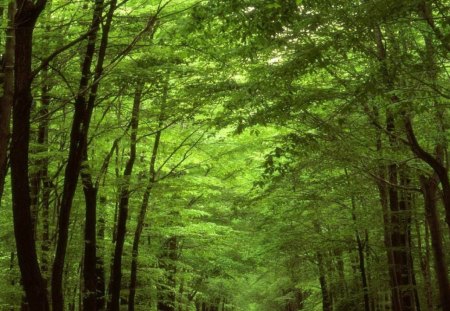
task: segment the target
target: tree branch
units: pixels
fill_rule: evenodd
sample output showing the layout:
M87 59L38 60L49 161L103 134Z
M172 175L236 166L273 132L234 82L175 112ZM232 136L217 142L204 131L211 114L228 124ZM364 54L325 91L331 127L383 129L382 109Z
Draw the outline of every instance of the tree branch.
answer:
M88 37L96 29L90 29L89 31L83 34L76 39L61 47L56 50L44 59L42 60L40 65L32 71L32 79L34 79L41 70L46 66L56 57L63 52L67 50Z

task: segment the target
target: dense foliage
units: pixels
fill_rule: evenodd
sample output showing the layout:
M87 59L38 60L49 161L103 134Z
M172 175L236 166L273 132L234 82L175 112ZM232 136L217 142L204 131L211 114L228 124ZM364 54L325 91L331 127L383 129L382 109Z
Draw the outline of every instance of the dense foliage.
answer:
M343 310L450 311L449 273L450 191L448 145L450 123L449 102L450 2L442 0L99 0L4 0L0 7L1 26L0 185L0 310L61 311L65 310L254 311Z

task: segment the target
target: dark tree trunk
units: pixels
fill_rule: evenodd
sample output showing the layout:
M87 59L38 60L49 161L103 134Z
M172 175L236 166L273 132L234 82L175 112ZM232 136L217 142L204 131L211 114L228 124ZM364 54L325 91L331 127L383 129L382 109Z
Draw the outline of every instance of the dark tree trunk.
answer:
M121 285L122 273L122 257L126 231L126 226L128 215L128 208L130 192L129 184L133 169L134 164L136 157L136 152L137 134L139 123L139 114L142 90L143 84L139 83L136 91L131 120L130 155L125 168L124 175L125 183L121 186L120 195L120 200L118 210L116 241L109 285L108 310L111 311L119 311L119 306Z
M105 282L104 259L105 218L106 209L106 197L102 196L100 198L100 212L95 214L99 214L98 225L97 237L95 247L96 245L96 263L95 267L96 281L96 310L104 310L105 304ZM89 188L96 188L98 193L100 182L103 177L107 173L109 164L112 157L120 139L121 138L117 138L114 142L110 151L105 158L94 186L91 181L85 185ZM92 180L89 174L85 177L89 178L84 180L86 181Z
M49 192L49 188L42 189L46 184L48 177L48 156L40 157L35 161L34 165L37 169L30 179L30 187L31 209L33 225L33 229L35 233L35 237L37 238L37 231L39 220L39 206L41 194L41 190ZM40 120L38 128L38 132L36 146L32 153L39 154L45 153L48 151L47 144L49 120L49 108L50 100L48 92L49 91L48 80L48 66L44 66L42 71L41 104L38 113ZM42 197L50 195L42 193ZM48 209L48 200L47 204L46 208Z
M413 246L411 230L412 230L412 214L413 208L415 208L414 204L415 200L413 198L413 194L409 193L408 196L407 204L409 204L408 211L406 215L407 219L408 233L408 257L409 255L408 261L409 267L408 269L410 273L410 283L412 284L414 293L414 298L415 306L417 311L421 311L421 307L419 293L414 266L414 260L412 254L412 250ZM404 185L409 186L410 182L408 178L404 184Z
M83 311L95 311L97 306L97 285L96 266L97 262L96 249L96 220L97 198L97 189L93 184L90 174L82 174L83 182L83 188L85 200L85 219L84 242L84 252L83 275L84 282L83 293Z
M37 172L33 173L30 179L30 200L33 230L36 240L37 238L38 217L39 215L39 198L41 182L41 173L42 159L39 159L31 164L37 168ZM38 153L42 151L41 147L37 141L38 145L35 150L32 151L32 153Z
M392 244L390 232L391 230L391 224L389 206L389 196L388 187L384 180L386 180L386 172L387 170L385 166L380 166L378 174L379 181L377 181L378 191L379 189L380 203L382 208L383 216L383 236L384 246L386 250L388 270L389 277L391 286L394 273L394 261L392 253L390 250L392 249ZM377 151L381 153L381 135L382 134L378 133L377 142Z
M106 203L106 198L100 197L100 206L102 206L98 223L98 229L97 250L96 269L97 283L96 287L97 291L97 310L104 310L106 301L105 297L106 293L105 294L106 286L105 280L104 261L104 248L105 226L105 220L104 215L105 211L104 206Z
M422 274L423 282L424 292L426 303L426 311L433 311L433 300L432 285L430 267L430 261L429 238L429 232L427 223L425 220L425 234L424 241L422 241L420 224L416 218L416 222L417 242L418 252L420 256L420 265ZM421 243L425 243L425 250L423 250L423 244Z
M396 188L393 187L398 184L397 173L397 164L393 163L387 166L389 184L391 185L388 189L389 224L388 231L390 243L390 248L386 250L389 252L392 259L390 273L390 280L392 300L392 307L394 311L401 311L402 305L401 290L399 286L399 278L402 272L399 270L398 259L394 251L394 247L401 247L398 240L399 228L398 229L399 224L398 213L399 209L398 204L398 193ZM386 126L389 136L391 147L395 147L395 139L392 138L395 131L394 123L395 123L392 113L388 112Z
M392 251L394 260L394 264L396 287L394 288L400 303L399 307L401 311L416 310L414 291L414 286L411 276L415 273L411 270L412 266L411 260L410 239L411 209L411 201L410 194L405 191L400 192L391 185L389 194L394 196L391 200L390 204L391 210L391 231ZM403 186L408 186L405 176L406 167L397 167L397 171L390 181L392 185L400 184ZM397 176L400 175L400 183Z
M149 168L149 177L148 184L145 191L139 213L137 224L135 231L132 249L132 253L131 272L129 288L128 309L130 311L134 311L137 276L137 269L139 248L139 244L142 232L144 225L152 187L156 181L156 174L155 167L161 135L161 130L158 130L155 136ZM163 117L161 112L158 127L161 128L162 124L162 119ZM136 93L135 97L135 101L138 99L140 102L140 93Z
M370 301L368 284L365 263L365 258L364 245L358 232L357 231L356 235L359 263L359 269L361 277L361 283L363 291L364 303L364 310L366 311L370 311Z
M45 0L39 1L35 4L31 2L17 0L18 10L14 19L16 44L15 55L15 80L13 110L13 123L11 147L11 171L14 229L19 265L21 273L23 286L25 291L28 304L31 311L49 310L46 287L40 271L35 244L31 211L30 187L28 178L30 126L30 116L33 99L31 92L32 73L31 69L33 34L34 27L37 19L45 5Z
M79 175L82 158L87 138L90 119L93 107L89 107L86 98L90 77L90 73L96 42L97 33L100 25L103 8L103 0L96 0L91 26L91 32L88 37L88 41L82 67L82 71L78 91L78 95L75 102L75 110L72 124L70 140L69 156L68 161L66 166L64 182L58 225L58 238L53 266L52 283L52 293L53 311L63 311L64 307L63 286L62 282L68 235L70 214Z
M442 187L442 194L445 211L445 219L449 230L450 228L450 181L448 175L447 169L439 158L436 158L432 155L423 149L419 144L415 135L411 119L407 114L405 114L404 121L407 136L410 147L413 153L419 158L429 165L433 170L437 177L438 177Z
M49 254L51 243L49 228L49 212L50 206L51 184L50 178L48 174L49 157L45 156L40 163L39 176L42 188L41 212L42 226L42 236L41 249L42 253L41 258L41 268L45 282L47 283L49 275L48 276L49 268ZM38 144L40 145L43 152L48 152L48 139L49 115L49 107L50 103L48 79L48 66L44 66L42 73L42 85L41 89L42 103L39 113L41 119L39 124L38 135Z
M323 255L319 253L318 252L317 257L319 272L319 280L322 296L322 307L323 311L332 311L332 306L330 294L326 278L325 267L324 268Z
M441 310L450 311L450 283L448 277L448 270L446 262L446 254L442 242L442 233L441 233L439 217L437 210L437 202L436 198L437 186L437 176L435 175L429 178L421 175L421 184L425 202L426 216L430 231L435 264L436 276L438 283L440 300L441 304Z
M414 273L412 270L410 243L409 242L411 217L410 218L411 208L409 200L409 193L399 192L397 188L399 184L399 175L403 175L406 168L400 167L395 163L393 163L384 168L380 166L378 187L380 194L380 198L383 211L384 229L384 242L387 254L390 280L392 309L396 311L416 310L413 285L411 277ZM387 113L386 130L389 135L390 145L394 150L398 147L395 137L395 122L392 113L388 111ZM381 139L377 138L377 150L381 152ZM365 296L365 308L369 305ZM384 183L387 178L389 186Z
M368 241L363 242L359 231L357 226L356 205L356 200L354 195L351 195L352 219L356 229L355 234L357 245L359 265L359 270L361 277L361 283L363 292L364 302L364 311L370 311L370 301L368 284L366 271L365 260L365 245ZM345 170L345 173L347 180L348 185L351 186L350 180L348 176L347 170Z
M153 184L152 182L146 189L140 211L139 213L137 226L135 231L132 249L132 253L131 272L129 288L128 309L130 311L134 311L135 299L136 288L137 280L137 269L138 261L139 245L140 239L144 225L146 212L147 210L150 194Z
M402 225L402 219L407 211L408 204L404 198L404 194L399 194L397 187L399 175L403 173L402 168L399 168L397 163L392 163L387 166L387 173L389 186L386 194L380 187L380 195L385 197L388 208L385 213L385 244L388 255L388 260L390 280L392 296L392 307L394 311L402 311L415 310L414 293L412 289L410 277L409 252L408 235L409 225ZM382 75L384 84L388 90L394 90L394 85L393 78L390 73L387 66L387 52L380 27L377 25L373 28L375 41L377 49L377 58L380 63L380 71ZM388 109L386 113L386 132L388 136L391 150L398 150L398 143L394 112ZM390 103L397 103L399 100L396 95L388 95ZM377 150L381 150L381 139L378 145Z

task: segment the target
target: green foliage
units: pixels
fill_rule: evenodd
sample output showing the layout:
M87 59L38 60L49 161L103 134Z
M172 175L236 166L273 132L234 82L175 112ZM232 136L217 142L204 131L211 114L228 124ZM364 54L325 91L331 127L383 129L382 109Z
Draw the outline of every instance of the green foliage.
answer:
M122 297L128 296L134 238L146 193L150 192L137 258L136 310L155 310L162 299L182 310L213 310L278 311L323 310L324 277L334 310L363 310L366 292L372 305L383 310L390 301L389 269L386 252L387 215L380 204L380 185L399 190L387 179L386 166L395 165L406 174L408 180L399 193L411 198L411 214L407 218L415 288L422 308L436 306L437 290L429 233L420 192L419 175L431 176L432 167L412 155L405 128L405 117L410 117L420 146L431 154L440 146L447 152L448 130L448 49L450 36L447 1L374 0L366 1L269 0L153 1L131 0L123 2L115 12L102 78L89 84L100 82L88 136L87 158L83 162L71 218L64 284L66 302L81 309L85 211L84 182L91 180L98 186L97 208L98 252L108 281L115 240L120 193L125 184L130 186L127 227L122 264ZM80 67L88 41L84 39L57 54L32 82L34 102L31 120L30 184L37 178L35 215L38 256L45 279L50 279L61 197L69 149L71 124L81 75ZM34 32L33 65L37 69L42 60L88 31L91 2L52 0L41 16ZM0 272L4 277L0 283L0 309L18 308L22 297L12 222L10 182L7 177L0 210ZM135 163L131 177L122 174L133 153L130 148L132 110L139 84L142 88ZM429 4L434 23L427 22L418 10L425 3ZM153 14L158 14L153 32L143 31ZM363 289L361 261L364 265L369 288ZM394 134L389 133L386 120L393 114ZM442 229L444 248L448 250L448 232ZM443 210L439 204L439 221L445 229ZM155 140L160 139L157 153L153 154ZM45 126L45 141L38 135ZM44 108L44 95L51 100Z

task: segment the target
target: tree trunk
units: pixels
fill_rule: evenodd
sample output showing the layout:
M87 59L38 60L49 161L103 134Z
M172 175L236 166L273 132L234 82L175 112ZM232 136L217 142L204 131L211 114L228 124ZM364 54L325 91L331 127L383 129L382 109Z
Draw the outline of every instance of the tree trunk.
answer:
M412 121L409 115L405 114L404 117L404 124L409 144L411 150L415 155L426 163L431 167L441 183L442 189L443 204L445 209L445 218L449 231L450 229L450 181L448 175L447 169L439 157L437 158L434 157L420 146L415 135L414 130L412 125Z
M19 265L21 273L23 286L25 291L28 304L31 311L49 310L46 287L40 271L36 250L33 228L31 210L30 187L28 178L30 126L30 116L33 99L31 92L32 73L31 69L33 34L34 27L38 17L45 6L45 0L39 1L35 4L31 2L17 0L18 10L14 19L16 44L15 55L15 79L13 109L13 125L11 147L11 171L14 229Z
M409 231L409 223L404 223L403 220L408 220L408 216L404 217L409 213L410 204L407 201L407 194L399 192L396 187L399 185L399 177L404 173L405 167L399 167L397 163L392 163L387 166L387 173L389 185L387 192L388 208L388 222L385 221L385 231L387 228L389 237L385 238L385 244L388 254L388 260L392 298L392 307L394 311L402 311L415 310L414 296L410 276L412 275L409 262L410 254L408 229ZM377 24L374 28L375 41L377 48L377 57L380 63L384 84L388 90L394 90L394 85L393 80L387 66L387 52L380 27ZM388 108L386 112L386 132L388 136L391 150L398 150L398 145L397 132L395 124L396 117L393 112ZM390 103L398 103L399 99L396 95L388 95Z
M326 277L325 269L323 261L323 255L319 253L318 252L317 257L319 272L319 280L322 296L322 307L323 311L332 311L331 297L330 296L329 289L327 284Z
M81 163L85 146L83 146L87 140L88 131L90 118L91 109L87 106L86 95L90 77L90 72L94 53L97 34L100 25L103 8L103 0L96 0L91 26L91 32L88 38L88 42L82 68L82 74L75 103L75 110L73 118L70 139L69 156L65 171L64 182L58 225L58 238L53 266L52 283L52 299L54 311L64 311L63 282L63 274L68 235L70 214L79 175Z
M355 226L355 234L357 245L359 265L359 270L361 277L361 283L363 291L364 303L364 311L370 311L370 301L368 284L366 271L365 260L365 243L367 243L367 239L364 244L362 240L357 226L356 205L356 200L354 195L352 193L351 198L352 215L352 219ZM347 170L345 170L345 173L348 185L351 187L351 185Z
M106 198L100 196L100 205L102 208L99 214L100 214L98 224L97 254L96 252L97 257L96 262L96 269L97 283L96 287L97 291L97 310L104 310L106 301L105 296L106 295L105 291L106 289L104 265L104 249L105 225L105 219L104 215L105 211Z
M98 231L95 233L97 237L95 245L95 257L96 293L96 310L103 310L105 305L105 282L104 259L104 245L105 229L106 197L102 196L100 198L100 205L101 209L99 213L95 212L101 216L99 216L98 225ZM88 170L84 179L83 177L84 184L86 188L96 189L96 197L98 191L101 179L107 174L109 164L114 152L118 145L120 138L118 138L114 141L110 151L105 158L94 186L91 175ZM90 225L90 230L96 230L95 226ZM87 159L87 154L85 154L85 158ZM95 202L97 204L96 199Z
M411 210L411 195L404 190L399 191L391 187L390 193L395 191L394 200L398 200L391 203L391 231L392 249L394 261L395 277L397 284L396 292L399 296L400 306L400 311L416 310L413 279L414 271L411 270L413 265L411 261L410 238ZM398 167L399 182L396 177L390 180L392 185L399 184L404 187L408 186L407 177L405 177L406 167Z
M433 311L433 293L430 269L430 263L429 265L430 260L429 239L429 232L427 223L425 220L425 237L423 242L422 240L420 225L416 217L416 222L417 242L418 252L420 256L420 265L422 274L423 282L424 293L426 302L426 311ZM423 249L423 243L424 241L425 245L425 252Z
M95 311L97 306L97 296L96 287L97 283L96 268L97 261L96 250L96 220L97 198L97 190L92 181L90 174L86 173L82 173L83 183L83 188L85 199L85 219L84 242L84 252L83 275L84 282L83 293L83 311ZM87 154L85 152L85 158L87 158Z
M128 208L130 192L129 185L136 156L137 133L139 124L139 112L140 108L143 83L139 80L135 95L131 120L130 155L125 168L124 175L124 181L120 191L120 198L117 225L116 241L109 285L109 296L107 309L110 311L118 311L119 307L122 273L122 257L126 231L126 226L128 215Z
M427 221L430 229L432 247L434 255L436 276L438 283L440 300L442 310L446 311L450 311L450 283L448 277L448 270L446 262L446 256L442 242L442 233L441 233L439 217L437 210L436 194L437 190L437 176L435 175L429 178L421 175L421 184L424 197Z
M138 260L139 244L141 236L145 221L151 190L153 186L156 181L156 174L155 167L158 151L161 135L161 130L158 130L155 136L149 168L149 178L148 182L143 198L141 206L139 213L137 224L135 231L132 249L131 274L130 279L129 289L128 308L129 311L134 311L135 298L137 278L137 268ZM161 107L161 112L158 124L158 128L161 129L163 120L163 113L164 107Z
M361 283L363 291L364 299L364 310L366 311L370 311L370 302L369 291L366 272L365 261L364 245L360 237L359 232L356 233L356 238L358 251L359 265L359 269L361 277Z
M49 264L49 254L51 243L49 228L49 212L50 206L51 184L50 178L48 174L49 157L47 156L42 159L40 164L39 177L42 187L41 214L42 223L41 262L41 267L43 276L46 284L48 280ZM48 152L48 142L49 112L50 98L48 93L50 88L48 84L48 66L45 66L42 71L42 85L41 89L42 103L39 113L41 119L39 124L38 135L38 142L40 145L43 152Z

